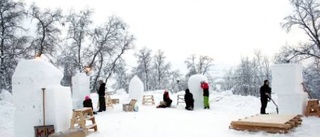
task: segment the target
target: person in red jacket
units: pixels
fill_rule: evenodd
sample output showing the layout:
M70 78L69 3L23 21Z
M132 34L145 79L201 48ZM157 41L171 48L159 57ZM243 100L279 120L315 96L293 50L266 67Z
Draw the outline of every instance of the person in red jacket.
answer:
M209 86L207 82L203 81L201 83L201 87L203 90L204 105L204 109L209 109L210 108L209 101Z
M169 92L165 90L163 96L163 101L160 102L160 105L157 106L157 108L163 108L170 107L172 102L172 101L169 96Z

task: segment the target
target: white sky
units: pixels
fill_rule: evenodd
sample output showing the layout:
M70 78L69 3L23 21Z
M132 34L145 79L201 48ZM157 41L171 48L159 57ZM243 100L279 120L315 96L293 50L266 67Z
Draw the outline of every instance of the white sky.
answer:
M173 64L173 68L185 68L184 62L188 56L194 53L200 55L207 55L215 59L215 64L237 65L240 61L241 57L250 56L255 50L260 49L262 53L271 57L286 43L292 44L297 42L301 37L301 32L295 31L288 34L281 27L280 23L284 21L283 18L291 12L291 7L288 0L190 0L96 0L23 0L28 3L34 2L42 8L54 8L59 7L66 11L72 8L78 10L88 7L96 9L92 20L98 24L104 23L109 15L116 15L120 17L130 26L130 31L137 37L135 52L145 46L155 51L159 49L163 50L168 60ZM132 51L126 55L128 62L131 66L135 65L136 60L133 56Z

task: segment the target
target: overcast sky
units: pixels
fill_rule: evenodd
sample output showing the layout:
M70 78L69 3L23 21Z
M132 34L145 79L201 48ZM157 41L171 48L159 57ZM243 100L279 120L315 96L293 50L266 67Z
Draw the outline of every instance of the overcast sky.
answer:
M159 49L163 50L167 56L168 61L172 62L174 68L178 68L185 67L184 62L190 54L207 55L213 58L215 64L237 65L240 61L241 57L248 56L256 50L261 50L263 54L272 57L283 45L295 43L301 38L301 32L295 31L288 34L284 29L282 29L280 23L284 21L283 18L291 13L291 7L288 0L156 0L59 0L23 0L28 4L34 2L39 6L43 8L54 8L59 7L66 11L72 9L79 10L87 7L96 9L92 20L98 24L105 22L108 16L113 15L120 16L130 27L130 31L136 36L136 51L145 46L155 51ZM132 57L134 52L130 52L126 57L130 65L137 60Z

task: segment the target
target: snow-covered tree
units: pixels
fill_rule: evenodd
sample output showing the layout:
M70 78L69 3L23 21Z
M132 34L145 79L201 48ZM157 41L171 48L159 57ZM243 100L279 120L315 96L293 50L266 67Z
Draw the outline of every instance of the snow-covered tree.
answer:
M141 80L144 84L145 87L144 88L145 90L149 90L151 89L150 84L151 75L152 71L152 54L151 56L152 51L149 49L145 47L141 49L134 55L136 56L138 60L137 61L138 64L137 67L133 68L133 73L137 75Z
M159 50L158 50L154 56L153 59L153 68L152 66L153 74L153 80L152 80L154 84L152 84L153 90L158 89L165 89L169 87L169 83L170 75L171 64L166 62L166 58L163 51Z
M22 20L25 18L24 3L20 2L16 2L12 0L1 0L0 5L0 90L2 89L11 90L11 79L13 74L19 58L27 57L27 53L28 49L27 47L28 37L22 35L25 30L22 25Z
M124 59L120 59L116 66L116 68L114 70L113 78L115 81L116 82L112 85L113 89L117 90L118 89L124 89L127 93L128 91L129 83L131 79L133 76L127 72L129 71L127 67L126 63Z
M194 54L187 58L187 60L185 62L186 65L188 70L187 77L189 77L195 74L202 74L204 75L211 69L209 68L213 66L213 58L212 58L208 56L202 56L204 55L199 56L199 58Z

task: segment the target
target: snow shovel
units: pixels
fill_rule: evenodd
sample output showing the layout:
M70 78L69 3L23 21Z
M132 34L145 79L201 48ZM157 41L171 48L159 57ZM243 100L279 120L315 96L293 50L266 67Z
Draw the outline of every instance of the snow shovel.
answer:
M278 115L279 113L279 111L278 106L275 102L271 97L269 94L267 94L270 99L276 107L276 111Z

